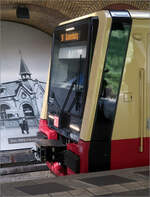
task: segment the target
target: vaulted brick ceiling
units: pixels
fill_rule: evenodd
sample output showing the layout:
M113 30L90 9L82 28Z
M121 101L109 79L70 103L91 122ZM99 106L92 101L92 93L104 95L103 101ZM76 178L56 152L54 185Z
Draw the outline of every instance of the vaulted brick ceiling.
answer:
M61 22L66 20L87 14L92 13L92 12L104 9L133 9L150 10L150 0L0 0L0 14L1 20L13 21L30 25L50 34L52 33L56 25ZM30 19L18 19L16 16L16 7L19 5L23 5L29 8L30 15Z

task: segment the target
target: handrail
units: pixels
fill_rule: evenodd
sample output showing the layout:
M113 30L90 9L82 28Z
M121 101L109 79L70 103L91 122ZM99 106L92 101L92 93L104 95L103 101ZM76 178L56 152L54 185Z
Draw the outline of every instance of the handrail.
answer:
M143 146L144 130L144 91L145 93L144 89L144 85L145 71L142 67L139 72L140 78L140 88L139 92L140 90L140 95L139 99L140 103L139 101L140 105L139 103L140 112L140 116L139 116L140 118L139 123L140 123L139 127L140 125L139 129L140 127L140 143L139 152L143 152Z

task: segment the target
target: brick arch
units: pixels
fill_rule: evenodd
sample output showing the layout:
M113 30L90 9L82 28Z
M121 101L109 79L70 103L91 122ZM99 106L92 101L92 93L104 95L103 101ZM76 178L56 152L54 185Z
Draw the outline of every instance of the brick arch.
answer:
M131 9L137 9L135 10L139 9L134 6L127 4L112 4L110 5L109 5L103 8L105 10L118 10Z

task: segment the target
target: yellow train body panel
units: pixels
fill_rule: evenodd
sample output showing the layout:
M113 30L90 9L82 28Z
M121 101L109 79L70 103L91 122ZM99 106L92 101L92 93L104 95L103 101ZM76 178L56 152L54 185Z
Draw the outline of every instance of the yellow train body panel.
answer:
M48 107L48 98L49 88L50 74L50 65L48 71L48 76L46 84L44 97L43 102L42 108L40 116L40 119L44 119L43 120L47 119Z
M148 123L150 116L150 109L149 105L150 99L150 86L149 71L150 67L149 56L149 48L150 44L149 40L150 28L150 19L142 19L144 20L138 19L133 19L132 24L132 28L129 43L127 55L121 88L120 93L114 126L112 140L124 139L144 137L149 137L150 135L148 131Z
M111 18L108 12L100 12L100 13L96 15L98 16L100 22L99 24L98 31L97 35L98 34L96 42L95 47L91 69L90 77L89 82L89 86L88 90L86 103L85 105L85 109L83 117L83 121L80 134L80 139L84 140L85 141L90 141L91 137L91 136L95 114L97 102L99 91L100 83L102 75L103 69L102 65L104 64L106 51L107 49L107 44L109 37L111 22Z
M146 135L150 137L150 33L148 33L147 38L148 36L147 49L147 74L146 72L147 82L146 81L147 88L146 90L147 94L146 96L147 100L147 105L148 107L146 109L146 113L147 127L147 131L148 135Z

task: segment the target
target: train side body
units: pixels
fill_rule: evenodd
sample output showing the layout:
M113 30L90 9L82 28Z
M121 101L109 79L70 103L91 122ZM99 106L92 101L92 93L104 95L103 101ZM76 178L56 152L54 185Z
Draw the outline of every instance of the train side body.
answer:
M150 20L148 19L133 18L131 32L128 49L123 76L121 88L119 98L112 138L111 149L111 168L113 169L124 168L148 165L149 163L149 144L150 130L149 126L150 112L150 59L149 61L150 55L150 27Z

